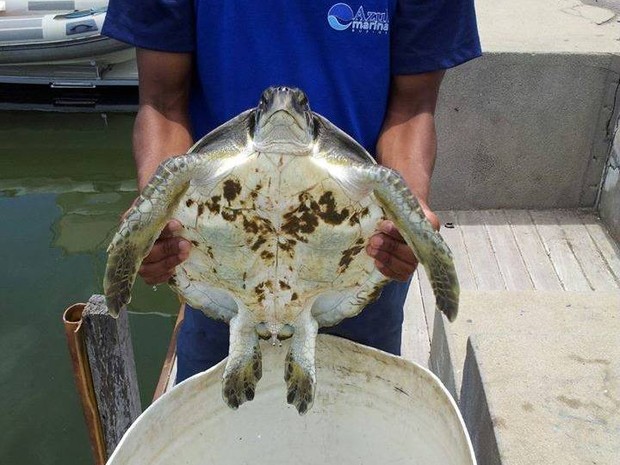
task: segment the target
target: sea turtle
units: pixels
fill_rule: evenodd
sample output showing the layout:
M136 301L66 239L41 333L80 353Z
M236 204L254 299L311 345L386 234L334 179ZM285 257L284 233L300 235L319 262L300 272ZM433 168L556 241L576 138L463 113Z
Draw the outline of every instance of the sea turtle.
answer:
M229 356L223 378L223 398L232 409L254 397L256 383L261 378L261 355L258 338L277 340L293 338L284 365L289 400L302 415L313 405L315 381L315 339L319 327L330 326L355 315L378 296L387 279L376 268L373 260L364 250L379 223L386 218L393 221L426 270L435 293L437 307L452 321L457 315L459 288L450 250L425 217L417 201L397 173L377 164L359 144L323 117L311 111L305 94L299 89L272 86L263 93L257 107L244 112L203 137L185 154L165 160L125 217L111 244L104 284L109 312L115 316L127 304L138 268L167 222L174 218L184 226L180 234L193 244L188 260L178 266L169 284L183 299L212 318L230 323Z

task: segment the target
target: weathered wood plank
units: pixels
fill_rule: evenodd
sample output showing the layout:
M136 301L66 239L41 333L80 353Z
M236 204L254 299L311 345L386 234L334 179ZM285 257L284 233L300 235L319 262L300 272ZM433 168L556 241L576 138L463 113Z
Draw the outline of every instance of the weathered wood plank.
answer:
M509 223L535 289L538 290L562 290L563 288L559 278L545 249L541 238L527 210L506 210L505 215Z
M528 272L522 256L504 212L500 210L480 211L481 216L485 223L485 227L490 238L497 260L499 268L508 290L529 290L533 289L533 284Z
M581 220L597 248L600 252L607 266L616 279L620 282L620 247L609 234L600 219L593 213L582 211L578 211Z
M82 326L85 303L77 303L67 308L63 314L63 323L69 351L75 383L82 406L94 461L92 465L105 465L108 456L95 393L93 388L93 384L84 337L84 331Z
M169 379L164 392L167 392L173 388L176 384L176 379L178 367L177 365L178 361L178 360L175 354L175 356L170 373Z
M403 358L413 361L427 368L430 351L430 340L428 327L421 294L418 273L417 271L412 278L404 308L404 317L402 333L402 339L401 354Z
M139 391L127 312L123 310L117 320L110 316L103 295L93 295L87 304L83 314L83 325L85 325L85 340L97 402L105 439L108 456L111 454L125 432L141 412Z
M440 233L447 243L453 253L457 273L461 289L466 290L476 290L476 286L472 271L469 257L462 236L456 213L452 211L442 211L437 213L443 224ZM451 227L446 226L448 223Z
M499 266L488 235L484 226L484 221L480 212L474 211L458 211L457 216L459 226L462 232L465 245L471 264L477 287L480 290L505 290L506 287L500 271Z
M582 222L580 217L577 211L561 210L556 210L554 213L558 223L563 231L568 245L575 256L592 289L597 290L613 290L618 289L618 284L615 278Z
M185 313L185 305L183 302L180 306L176 321L169 344L167 353L162 368L158 382L153 397L153 402L170 389L174 385L176 378L176 351L178 334L182 325Z
M565 236L564 232L559 226L553 212L547 211L529 211L530 215L542 240L545 249L564 288L570 291L590 291L591 287L578 262Z

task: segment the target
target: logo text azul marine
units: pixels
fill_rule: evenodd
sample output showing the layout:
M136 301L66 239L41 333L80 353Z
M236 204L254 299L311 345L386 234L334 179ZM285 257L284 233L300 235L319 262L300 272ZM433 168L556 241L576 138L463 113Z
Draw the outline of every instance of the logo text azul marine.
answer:
M343 31L349 29L355 32L386 33L389 31L389 16L387 12L366 11L363 5L360 5L355 13L352 7L345 3L337 3L332 6L328 12L327 18L330 26L337 31Z

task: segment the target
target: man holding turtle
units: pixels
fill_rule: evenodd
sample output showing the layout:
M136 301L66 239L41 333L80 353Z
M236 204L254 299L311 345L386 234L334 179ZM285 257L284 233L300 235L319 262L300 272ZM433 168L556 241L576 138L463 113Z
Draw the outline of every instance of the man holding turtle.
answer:
M364 146L380 163L399 172L416 195L428 218L437 230L440 222L429 206L430 180L435 160L436 142L434 115L438 92L445 70L481 55L472 0L365 0L343 3L322 0L309 2L282 0L259 2L246 0L110 0L103 33L136 46L139 74L140 104L133 135L133 150L137 168L139 190L145 186L162 159L188 151L195 140L254 104L264 89L275 84L303 88L317 113L322 114ZM399 355L403 309L409 279L417 265L415 257L392 223L385 221L367 249L382 273L395 280L385 287L380 298L358 315L324 331ZM178 367L177 382L210 367L228 355L228 325L209 319L199 311L187 307L177 344ZM191 244L173 235L180 225L170 222L139 271L148 284L166 283L179 263L188 257Z

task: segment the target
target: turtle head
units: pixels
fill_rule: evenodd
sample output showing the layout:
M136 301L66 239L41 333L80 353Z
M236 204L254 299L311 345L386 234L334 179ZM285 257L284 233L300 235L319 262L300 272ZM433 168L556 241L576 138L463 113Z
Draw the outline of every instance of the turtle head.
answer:
M258 106L255 113L255 122L253 138L255 146L261 151L282 152L293 153L308 149L314 138L314 127L313 118L305 93L299 89L286 87L270 87L263 92Z

